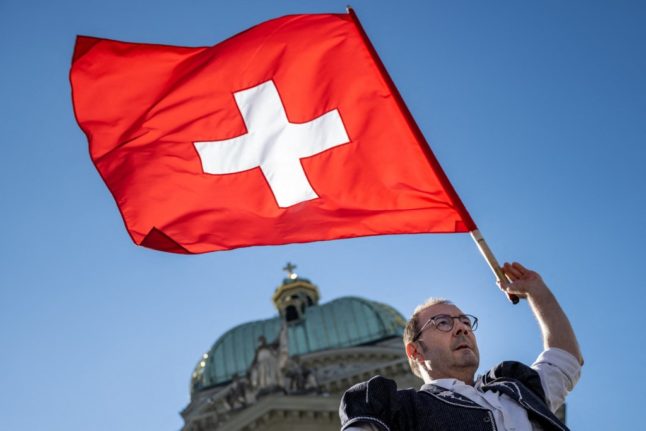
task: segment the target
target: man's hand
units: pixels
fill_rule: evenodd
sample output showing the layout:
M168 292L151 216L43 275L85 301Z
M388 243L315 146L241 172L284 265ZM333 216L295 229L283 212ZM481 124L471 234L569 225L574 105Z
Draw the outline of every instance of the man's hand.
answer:
M521 298L526 298L529 296L544 294L549 291L541 276L536 272L528 269L519 263L516 262L512 263L505 263L502 268L509 281L503 279L500 283L500 288L507 293L515 295Z
M522 298L526 298L535 316L539 323L543 339L544 348L560 348L572 354L583 364L583 360L574 331L567 317L555 297L537 272L528 269L519 263L515 262L511 264L505 263L502 268L509 281L502 280L499 287L508 294L513 294Z

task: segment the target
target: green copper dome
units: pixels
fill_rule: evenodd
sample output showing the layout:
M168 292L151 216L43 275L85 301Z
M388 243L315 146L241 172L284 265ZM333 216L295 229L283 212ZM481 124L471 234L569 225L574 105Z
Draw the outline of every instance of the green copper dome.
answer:
M360 345L374 342L394 336L401 336L406 322L399 312L387 305L357 297L343 297L321 305L315 303L305 308L301 319L288 323L288 348L290 357L320 351ZM246 323L233 328L221 336L197 364L192 377L192 391L198 391L230 381L236 375L242 376L247 372L253 360L259 337L263 335L270 344L278 338L282 321L280 315L273 318Z

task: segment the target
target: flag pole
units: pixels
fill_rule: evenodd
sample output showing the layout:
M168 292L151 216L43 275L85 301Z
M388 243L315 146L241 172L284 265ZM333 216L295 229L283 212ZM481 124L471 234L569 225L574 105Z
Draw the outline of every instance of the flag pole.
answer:
M390 90L405 119L419 142L423 143L422 148L428 160L450 198L457 210L461 215L467 228L470 232L483 256L494 273L498 281L505 280L505 276L496 259L477 228L477 226L471 217L432 151L420 129L406 105L403 99L359 21L358 17L353 8L348 5L346 11L354 22L387 86ZM516 305L520 299L515 295L511 295L507 294L509 300Z
M475 229L469 232L478 247L481 253L489 265L495 276L499 284L504 280L506 280L506 277L493 253L486 242L484 238L478 229ZM519 301L519 297L512 294L506 293L508 298L513 304L517 304Z

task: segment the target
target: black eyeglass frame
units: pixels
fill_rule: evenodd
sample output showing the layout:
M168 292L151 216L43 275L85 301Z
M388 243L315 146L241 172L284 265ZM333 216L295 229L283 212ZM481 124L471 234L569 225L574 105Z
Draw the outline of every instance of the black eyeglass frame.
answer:
M476 330L478 325L478 318L472 315L468 314L464 314L457 316L453 316L446 314L440 314L430 317L412 339L411 342L415 342L426 328L432 323L435 328L443 332L448 332L452 330L454 326L454 319L461 319L465 317L469 319L470 323L469 327L472 332ZM441 317L450 318L451 320L451 326L447 330L439 329L434 321L436 319Z

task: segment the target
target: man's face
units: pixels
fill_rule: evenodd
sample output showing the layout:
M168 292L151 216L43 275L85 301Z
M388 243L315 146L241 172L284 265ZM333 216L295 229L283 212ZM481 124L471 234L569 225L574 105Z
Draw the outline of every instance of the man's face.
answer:
M448 332L439 331L432 323L427 326L418 338L421 343L417 342L418 352L424 357L424 365L433 379L446 378L456 378L461 380L472 379L479 364L479 351L475 337L470 328L458 319L454 319L453 328ZM420 313L419 324L420 329L431 317L444 314L455 317L465 314L453 304L437 304L427 308Z

